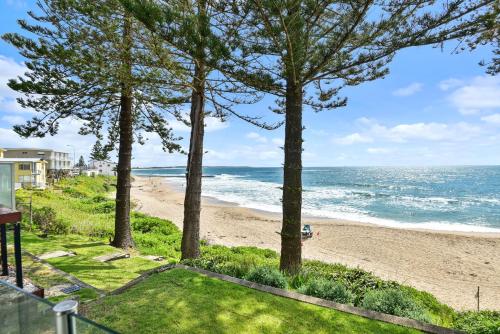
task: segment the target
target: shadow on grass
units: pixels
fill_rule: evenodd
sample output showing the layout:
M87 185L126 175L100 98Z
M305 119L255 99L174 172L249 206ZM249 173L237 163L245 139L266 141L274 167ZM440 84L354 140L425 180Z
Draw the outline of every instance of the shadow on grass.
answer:
M277 333L420 333L414 330L368 319L276 296L180 269L174 269L151 277L147 280L116 296L109 296L85 307L84 312L91 318L123 333Z
M63 245L66 247L70 249L74 249L87 248L99 246L110 246L102 242L91 242L93 243L78 244L74 243L70 243Z

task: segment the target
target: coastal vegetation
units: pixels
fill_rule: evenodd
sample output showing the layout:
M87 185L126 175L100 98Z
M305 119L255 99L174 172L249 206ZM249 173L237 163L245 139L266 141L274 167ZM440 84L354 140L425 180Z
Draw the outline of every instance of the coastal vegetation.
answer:
M349 268L343 265L306 260L298 273L291 275L279 271L279 255L271 250L252 247L228 247L202 242L199 258L181 260L181 231L170 221L135 212L131 216L133 235L137 248L131 259L123 259L107 263L96 262L93 258L97 256L112 253L113 249L108 243L113 234L113 201L110 196L114 188L114 178L82 176L63 180L54 187L46 190L18 190L18 197L32 195L34 211L38 213L31 226L29 222L29 215L24 215L24 226L23 247L31 253L38 255L53 250L76 251L76 256L48 259L49 263L89 284L106 291L114 290L140 275L144 271L165 263L180 263L268 285L297 291L306 294L346 304L417 319L444 326L461 328L476 334L475 328L486 328L484 333L494 333L493 329L498 327L500 318L496 312L472 312L460 313L441 303L432 295L392 281L386 281L358 268ZM132 297L139 295L145 286L141 285L128 294L104 298L97 303L98 307L118 307L126 313L127 305L132 306L137 302ZM122 317L112 317L112 312L96 317L113 327L114 321L119 326L124 326ZM212 280L190 273L178 274L189 282ZM138 255L151 255L162 256L165 260L159 263L148 260ZM170 285L165 283L160 289L176 289L176 284ZM90 314L99 314L90 303L87 309ZM192 286L199 293L206 288L201 284ZM52 222L48 226L64 226L54 229L47 229L47 222ZM196 308L196 312L213 312ZM206 289L206 298L213 294ZM167 303L169 298L157 302ZM180 278L176 274L169 279ZM189 289L184 284L182 289ZM106 303L111 298L110 304Z
M91 157L105 160L113 150L118 156L117 178L81 176L63 180L47 190L19 190L18 197L31 196L29 214L24 214L24 249L35 255L62 249L73 256L50 258L45 262L92 286L78 295L87 302L85 312L93 318L122 331L147 332L175 327L179 332L362 332L414 333L415 331L266 294L180 269L152 275L121 294L105 295L161 264L178 263L340 303L475 333L498 333L500 321L498 312L457 312L430 294L394 281L385 280L359 268L302 259L304 115L307 111L337 110L347 105L347 97L341 96L342 89L387 77L392 59L403 49L456 41L460 50L498 41L498 6L496 0L403 1L253 0L249 1L83 0L37 0L37 12L29 11L29 20L19 20L22 32L3 34L3 39L18 49L29 71L7 83L19 95L19 106L34 111L32 119L12 128L24 138L56 135L64 119L77 121L80 134L97 137ZM281 206L281 252L253 247L225 247L199 238L205 127L208 116L223 121L232 115L261 128L273 130L284 124ZM159 135L164 151L187 153L183 224L182 231L170 221L138 212L131 200L131 167L133 142L142 144L148 134ZM271 125L257 116L239 114L240 106L270 96L277 100L270 108ZM190 126L189 148L184 150L169 121ZM95 259L118 252L121 258L110 263ZM486 69L491 75L498 72L497 57ZM33 269L34 282L44 282Z
M56 135L61 119L74 118L82 122L81 135L93 134L100 140L106 130L108 142L102 150L117 150L118 158L114 221L115 225L110 244L126 250L135 246L130 225L130 176L133 141L142 143L144 133L158 133L165 151L182 150L168 123L169 119L176 118L191 126L188 155L181 250L183 260L200 258L200 205L205 117L214 116L222 120L233 115L258 126L269 129L285 124L282 205L281 249L279 269L292 275L302 271L302 190L303 112L309 108L315 111L337 109L347 105L347 98L340 96L341 89L388 76L388 66L397 52L406 48L443 43L452 39L467 43L473 47L486 41L492 42L498 9L494 0L469 1L455 0L441 4L425 1L340 2L336 1L246 1L240 2L107 0L98 4L88 0L61 1L45 0L38 3L40 14L29 13L33 22L19 21L24 34L14 33L3 35L4 39L16 47L26 59L30 72L9 82L11 88L24 95L19 99L21 106L33 108L38 114L25 124L14 126L15 131L25 137ZM273 95L277 100L272 110L279 117L275 126L270 126L255 117L240 115L234 107L266 95ZM190 104L189 120L184 119L178 109ZM250 99L239 99L241 93Z

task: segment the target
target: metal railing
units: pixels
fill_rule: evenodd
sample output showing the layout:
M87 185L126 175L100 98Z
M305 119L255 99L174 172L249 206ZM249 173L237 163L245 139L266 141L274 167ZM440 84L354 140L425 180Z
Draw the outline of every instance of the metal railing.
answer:
M0 332L3 334L18 334L33 333L56 334L117 334L117 332L111 330L101 325L95 323L77 314L78 304L75 300L69 300L61 302L55 305L42 298L37 297L22 290L6 282L0 280Z

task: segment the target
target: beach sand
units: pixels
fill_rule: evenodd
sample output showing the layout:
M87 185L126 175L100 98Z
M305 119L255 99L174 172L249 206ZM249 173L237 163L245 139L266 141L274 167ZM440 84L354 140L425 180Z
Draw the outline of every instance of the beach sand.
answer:
M480 309L500 309L500 233L474 233L400 229L340 220L305 218L304 222L312 224L314 232L314 238L304 241L303 258L315 259L333 263L340 263L370 271L383 279L394 280L434 294L439 300L459 310L475 309L478 305L475 296L478 286L480 286ZM239 207L203 197L201 217L201 237L210 243L231 246L255 246L280 251L280 215ZM134 177L132 196L139 211L173 221L178 227L182 228L184 194L171 186L161 177Z

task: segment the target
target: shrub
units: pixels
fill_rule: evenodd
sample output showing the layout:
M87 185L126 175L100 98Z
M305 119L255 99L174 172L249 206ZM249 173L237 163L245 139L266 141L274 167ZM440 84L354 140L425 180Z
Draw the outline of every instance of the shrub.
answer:
M471 334L496 334L500 333L500 312L496 311L491 311L485 310L480 312L472 311L463 312L457 314L454 322L453 327L464 331Z
M106 197L102 195L98 195L96 196L95 196L91 198L91 202L95 203L99 203L108 201L108 197L107 199Z
M403 292L409 295L414 302L426 309L428 313L431 317L434 324L446 327L451 327L452 325L455 314L455 311L450 307L440 302L431 294L427 292L417 290L414 288L406 286L402 286L401 288Z
M74 188L70 187L66 187L62 189L63 193L75 198L85 198L86 196L86 194Z
M411 296L400 289L392 288L379 290L374 290L367 292L361 305L366 309L367 309L403 317L406 317L427 322L430 322L431 320L425 309L414 301Z
M56 214L53 208L47 207L43 207L39 208L33 208L33 222L45 235L49 234L67 234L69 230L68 225L63 221L56 218Z
M298 273L290 277L289 278L289 286L293 289L298 289L305 285L309 280L315 277L309 270L302 268Z
M180 238L178 234L168 235L148 233L134 232L133 237L137 247L142 254L151 255L160 255L169 258L177 260L180 256L180 246L181 242Z
M132 212L131 221L133 230L143 233L157 233L165 235L170 235L175 233L179 233L179 229L170 221L140 213L136 212Z
M277 269L270 267L258 267L251 270L245 278L250 281L262 284L279 288L286 288L287 282L285 276Z
M91 208L94 213L104 213L106 214L111 213L115 211L115 202L113 201L107 200L103 202L100 202Z
M315 278L308 281L302 286L297 290L301 293L333 301L344 304L348 304L352 302L354 298L353 294L346 288L344 284L326 279L322 278Z
M366 293L371 290L378 290L392 288L396 288L400 286L398 283L390 281L384 281L371 273L358 268L349 268L340 264L330 264L319 261L304 261L303 270L309 272L311 277L323 278L343 283L354 295L354 305L360 305Z
M223 262L225 263L220 263L215 265L213 269L216 272L234 277L240 278L244 278L249 272L252 268L252 264L236 262Z
M254 247L229 247L217 245L201 246L201 258L193 260L183 260L182 263L207 270L240 278L246 277L248 273L256 267L278 267L279 258L276 252L266 249L261 249Z

